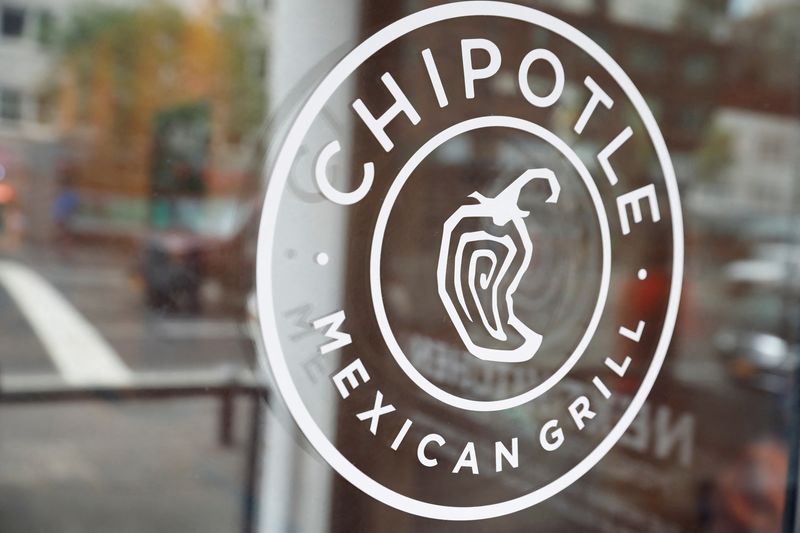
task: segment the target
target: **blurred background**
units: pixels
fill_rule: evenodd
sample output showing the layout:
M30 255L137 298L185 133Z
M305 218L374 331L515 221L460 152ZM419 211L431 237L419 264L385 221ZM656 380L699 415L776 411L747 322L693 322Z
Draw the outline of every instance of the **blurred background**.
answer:
M267 379L253 301L256 237L270 156L308 91L361 38L405 15L441 2L414 0L395 2L287 0L0 0L0 532L378 531L390 519L398 531L455 531L459 528L403 516L386 509L338 479L301 438L276 398L264 401ZM800 350L800 7L797 0L541 0L522 3L551 12L590 36L621 64L648 101L669 147L679 180L686 228L686 272L681 312L661 390L654 391L653 413L669 408L680 444L663 453L631 431L625 449L635 468L624 489L614 486L602 502L568 491L539 515L535 508L495 524L498 531L780 531L794 523L797 504L795 438L800 411L796 383ZM523 46L514 34L495 37L500 46ZM500 101L509 91L499 82L491 88ZM573 510L589 505L592 521Z

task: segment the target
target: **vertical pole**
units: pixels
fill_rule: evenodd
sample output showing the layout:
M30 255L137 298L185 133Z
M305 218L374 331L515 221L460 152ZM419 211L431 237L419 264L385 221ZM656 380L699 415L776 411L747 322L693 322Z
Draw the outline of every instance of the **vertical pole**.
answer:
M245 491L243 495L243 520L242 529L243 533L256 533L258 521L258 506L259 496L258 491L261 475L262 442L264 427L264 417L266 400L263 391L257 389L251 392L251 420L244 474L245 486Z
M220 398L220 416L219 439L221 445L229 448L233 446L234 410L234 393L229 385L222 391Z

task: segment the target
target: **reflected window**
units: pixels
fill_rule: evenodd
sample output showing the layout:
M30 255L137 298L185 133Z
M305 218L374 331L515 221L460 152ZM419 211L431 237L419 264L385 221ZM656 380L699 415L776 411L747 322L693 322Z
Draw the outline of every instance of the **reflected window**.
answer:
M669 30L674 27L684 7L684 2L677 0L646 0L638 2L632 2L625 0L609 0L609 13L612 20L631 25L665 31Z
M36 106L36 119L41 124L50 124L54 121L55 111L54 107L55 103L54 98L52 94L44 93L46 94L41 94L37 97Z
M707 112L703 108L697 107L690 107L690 106L681 110L678 115L679 119L679 126L683 129L689 131L696 131L702 128L707 116Z
M3 37L9 37L13 38L20 37L23 35L25 23L25 10L21 8L12 6L3 6L0 15L0 29Z
M714 77L716 73L716 64L713 58L707 55L695 55L687 58L684 65L684 78L689 82L695 84L704 84L710 82Z
M649 94L645 96L647 103L655 118L660 121L663 116L664 106L664 102L660 97Z
M586 34L596 43L603 49L609 53L613 53L614 47L611 37L607 32L601 30L591 29L587 29Z
M562 10L583 14L591 13L594 8L595 10L595 2L591 0L559 0L555 1L551 0L546 0L545 4L554 6Z
M22 119L22 96L19 90L8 88L2 88L0 91L0 120L16 122Z
M633 46L630 52L630 63L633 68L639 71L647 73L655 73L660 72L663 66L664 58L664 54L662 49L653 45L645 43L640 43Z
M550 37L548 33L544 31L538 30L534 30L531 34L531 40L532 44L536 47L546 47L550 41Z
M760 141L760 153L763 159L772 160L782 160L785 156L785 144L783 138L777 135L766 135Z

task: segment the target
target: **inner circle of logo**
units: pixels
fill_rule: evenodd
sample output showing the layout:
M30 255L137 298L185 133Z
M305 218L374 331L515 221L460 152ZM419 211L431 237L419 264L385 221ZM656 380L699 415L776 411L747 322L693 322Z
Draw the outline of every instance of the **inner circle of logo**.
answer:
M585 166L571 148L551 132L531 122L511 117L489 116L464 121L449 128L432 138L410 158L389 190L379 214L372 244L370 276L372 297L379 326L390 351L406 374L423 390L440 401L458 408L477 411L494 411L512 408L523 404L544 393L564 377L579 359L595 332L607 298L610 274L611 248L608 221L596 186ZM558 370L542 383L528 391L510 398L491 401L472 400L456 396L438 387L417 370L405 355L393 334L384 308L380 276L380 261L384 234L391 209L401 189L417 165L434 150L448 140L460 134L489 127L503 127L526 132L544 140L556 148L576 169L589 193L598 218L602 245L602 264L601 281L590 323L576 348ZM474 345L466 332L454 303L446 292L445 277L452 272L456 277L461 270L448 268L450 242L455 219L482 213L488 207L490 218L502 217L507 213L513 213L522 218L517 209L517 198L522 184L538 177L549 179L552 194L548 201L556 202L560 188L554 175L547 169L533 169L526 172L494 199L497 213L492 213L492 204L484 198L476 205L460 207L445 223L438 268L438 289L446 308L469 352L483 360L506 362L518 362L532 358L540 345L542 336L531 330L513 315L513 304L509 303L509 322L514 327L525 330L525 342L512 350L485 349ZM520 277L530 264L533 244L527 241L529 249L517 273ZM512 283L506 295L510 303L519 281L518 277ZM500 204L503 195L514 194L509 205ZM458 294L456 298L468 315L463 294ZM502 323L498 323L494 336L502 336ZM457 258L465 246L461 245L456 251L456 264L460 263ZM499 221L507 224L513 221L512 217ZM461 289L461 283L455 282L456 292ZM528 238L526 231L519 231L523 238ZM498 296L494 295L493 303L497 304ZM474 261L469 269L474 272ZM478 312L482 313L482 307L477 306ZM503 280L499 274L495 280Z
M293 123L280 150L269 183L259 232L257 275L258 308L269 364L279 391L295 421L318 452L344 478L374 498L397 509L423 517L456 521L486 519L513 513L539 503L571 485L596 464L622 436L646 400L664 360L676 320L683 272L683 231L677 183L665 142L645 101L626 74L597 44L573 27L556 18L531 8L495 1L467 1L433 7L405 17L373 35L348 54L317 87ZM504 501L478 505L444 505L409 497L371 478L338 448L316 420L293 375L284 350L285 331L280 328L275 306L276 290L274 275L277 219L285 187L293 165L314 121L336 90L365 62L381 49L416 29L463 17L493 17L523 22L549 30L582 49L616 82L635 109L652 144L664 178L672 232L672 264L666 313L651 361L643 375L642 382L620 418L596 446L574 466L539 488ZM598 325L609 289L611 243L609 225L598 191L581 161L568 146L550 132L530 122L512 117L487 116L463 121L432 138L408 162L392 184L379 213L370 250L370 289L380 331L398 365L422 390L448 405L475 411L494 411L518 406L541 395L565 376L580 358ZM575 168L583 181L597 215L602 251L600 283L589 323L574 351L551 376L531 390L506 399L487 401L462 398L435 386L410 363L395 340L383 307L380 266L383 237L393 203L416 164L450 136L486 127L510 128L534 135L555 147ZM514 313L514 296L521 279L536 253L536 244L523 229L526 214L517 203L520 189L533 179L546 182L551 193L546 202L557 202L560 188L559 175L551 168L535 167L510 178L499 192L491 197L475 191L447 216L442 226L436 273L439 298L468 353L482 361L513 365L536 357L546 333L524 322ZM375 169L365 163L363 184L350 194L337 191L324 182L317 181L322 192L342 206L354 203L371 187ZM321 350L337 349L349 342L349 336L336 330L345 318L342 312L316 321L315 328L329 327L327 335L335 340ZM459 235L455 228L463 219L486 219L510 232L501 237L480 231ZM451 280L460 274L466 248L479 241L490 241L490 246L467 256L467 292ZM490 304L487 310L469 305L479 291L489 291L493 303L505 302L506 310ZM321 153L316 165L324 164L341 148L332 142ZM486 332L490 343L472 335L468 322ZM317 265L327 265L332 259L327 253L317 253ZM490 265L488 274L477 274L477 262ZM638 203L632 210L635 223L643 219ZM522 339L518 345L504 346L510 335ZM342 398L347 398L347 385L336 383ZM355 389L357 371L347 375L351 387ZM370 418L375 425L380 412ZM381 405L380 391L375 410ZM657 213L653 197L650 206Z

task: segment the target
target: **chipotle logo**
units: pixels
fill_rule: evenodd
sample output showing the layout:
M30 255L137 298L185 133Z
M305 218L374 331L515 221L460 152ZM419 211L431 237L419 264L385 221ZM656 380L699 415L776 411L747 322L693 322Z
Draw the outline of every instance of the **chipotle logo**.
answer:
M526 272L530 268L534 247L523 220L530 214L520 209L518 203L522 187L530 181L538 178L548 180L553 194L545 201L556 204L561 187L550 169L531 169L526 171L495 197L487 198L477 191L469 195L476 201L460 207L445 221L437 272L438 292L445 307L469 353L482 360L501 362L522 362L531 359L541 346L542 335L528 328L514 313L513 296ZM481 330L489 333L492 338L504 343L510 342L509 328L522 339L518 345L506 348L481 347L480 341L474 342L464 325L465 321L477 323L478 317L472 318L475 308L478 313ZM469 219L484 219L491 222L493 231L459 231L464 221ZM471 242L480 245L465 258L465 250ZM478 271L479 262L487 264L485 271ZM467 273L466 279L461 279L464 269ZM467 305L467 298L471 298L472 305ZM510 276L510 283L503 283Z
M662 135L640 92L613 59L581 31L543 12L503 2L469 1L442 5L414 13L377 32L347 54L314 90L292 123L272 167L258 242L258 306L270 368L281 396L306 438L339 475L382 503L419 516L443 520L480 520L516 512L546 500L581 478L609 452L642 407L664 361L676 319L683 269L683 234L676 177ZM479 389L469 384L464 368L478 368L483 375L518 376L511 382L498 378ZM425 343L447 347L448 358L434 365L423 360ZM653 292L667 295L641 312L628 303Z

